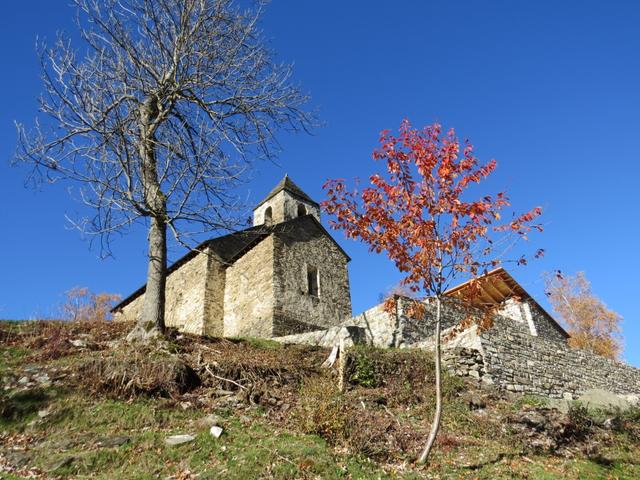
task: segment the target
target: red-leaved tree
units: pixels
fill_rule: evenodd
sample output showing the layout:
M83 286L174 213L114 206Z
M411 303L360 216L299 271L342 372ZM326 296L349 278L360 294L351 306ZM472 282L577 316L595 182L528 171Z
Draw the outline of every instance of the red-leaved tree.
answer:
M516 242L533 230L542 231L542 226L533 223L541 213L539 206L521 215L513 214L503 221L500 212L510 206L507 195L503 192L470 200L469 188L487 178L496 169L496 160L480 165L469 142L460 143L452 128L445 134L437 123L420 130L414 129L405 119L397 136L385 131L381 133L380 146L373 152L373 159L386 162L386 173L370 175L370 185L360 191L347 189L344 179L330 180L324 185L327 195L322 207L335 218L330 222L333 229L342 229L347 237L361 240L369 245L370 251L385 252L404 276L400 283L436 304L435 332L436 410L428 441L417 462L426 462L439 430L442 409L440 348L441 340L441 310L443 295L454 282L469 278L476 279L489 270L509 261L526 265L528 256L523 255L508 261L506 256ZM532 256L540 256L544 251L538 250Z

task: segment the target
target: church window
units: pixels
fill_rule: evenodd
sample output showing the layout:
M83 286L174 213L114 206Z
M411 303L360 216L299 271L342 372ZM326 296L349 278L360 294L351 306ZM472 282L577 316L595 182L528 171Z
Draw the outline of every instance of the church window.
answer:
M317 297L319 296L319 279L318 268L307 265L307 291L309 295Z
M264 222L266 225L270 225L272 222L272 209L269 205L269 207L267 207L264 213Z
M297 209L297 215L298 217L303 216L307 214L307 210L304 204L299 203Z

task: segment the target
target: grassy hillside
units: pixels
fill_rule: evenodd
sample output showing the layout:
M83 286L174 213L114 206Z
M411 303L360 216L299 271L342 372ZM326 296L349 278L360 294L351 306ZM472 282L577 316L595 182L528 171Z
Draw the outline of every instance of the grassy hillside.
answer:
M544 478L640 478L640 411L601 412L574 406L566 415L547 407L541 398L511 396L451 377L445 379L446 404L442 430L429 467L418 467L413 464L426 436L433 411L433 370L429 356L419 351L384 351L362 348L350 350L345 373L346 392L338 392L337 371L320 367L330 352L317 348L280 345L269 341L207 339L173 334L169 342L149 348L132 348L119 341L128 325L40 323L0 323L0 478L130 478L134 479L365 478ZM185 443L171 445L166 442L174 435L191 435ZM214 425L223 429L218 439L209 432Z

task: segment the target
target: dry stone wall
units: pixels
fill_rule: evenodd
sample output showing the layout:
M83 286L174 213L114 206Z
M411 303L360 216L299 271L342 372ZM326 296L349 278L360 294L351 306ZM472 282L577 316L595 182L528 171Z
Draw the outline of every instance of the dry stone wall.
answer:
M546 395L553 397L575 397L580 393L590 389L599 388L619 394L640 394L640 369L583 351L569 348L565 343L529 335L504 319L498 318L493 328L480 334L483 353L482 367L493 382L508 390L513 391Z
M447 367L450 372L458 376L471 377L491 384L495 383L487 373L482 352L476 349L471 348L459 347L460 348L445 349L442 356L443 362Z
M391 315L385 311L383 304L377 305L360 314L353 317L344 323L344 325L354 325L362 328L365 333L365 342L370 345L376 346L381 348L411 346L431 338L435 333L435 305L424 304L425 314L421 319L412 318L405 314L411 301L399 296L397 314ZM443 314L441 320L443 330L451 327L460 322L465 316L463 311L452 306L451 308L443 309Z
M576 398L586 390L601 389L622 395L640 395L640 369L579 350L569 348L564 333L546 312L530 308L536 328L533 333L527 321L519 321L503 316L495 316L493 327L480 333L475 326L460 334L453 340L446 343L443 358L449 369L453 374L474 378L489 384L493 384L510 391L543 395L558 398ZM385 312L382 305L374 307L344 323L344 326L353 325L360 328L358 341L380 347L431 347L433 343L435 309L433 305L425 305L426 313L422 320L405 317L407 302L401 299L398 318ZM466 317L466 311L452 304L443 307L442 324L444 332ZM316 333L313 338L320 338L325 342L333 336Z
M510 391L544 395L557 398L577 398L579 394L591 389L603 389L619 394L640 394L640 369L579 350L569 348L563 330L534 302L529 302L535 327L535 336L531 331L528 324L502 316L495 316L492 328L480 333L472 332L478 336L475 348L457 347L449 348L445 355L445 360L451 371L458 375L472 377L501 387ZM403 337L407 345L415 344L434 335L434 315L433 306L427 304L427 313L423 322L410 319L406 320ZM453 304L443 307L442 329L450 328L467 315Z
M566 342L567 336L559 325L551 318L549 314L545 311L535 302L528 301L527 304L532 316L537 334L537 336L551 340L562 342Z

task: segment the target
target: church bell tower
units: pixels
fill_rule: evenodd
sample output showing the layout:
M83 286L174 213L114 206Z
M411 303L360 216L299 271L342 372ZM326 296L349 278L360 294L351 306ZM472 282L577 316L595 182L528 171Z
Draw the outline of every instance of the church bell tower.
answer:
M286 175L276 186L253 210L253 225L272 225L284 222L299 217L310 214L320 221L320 207L318 203L313 200L303 191Z

